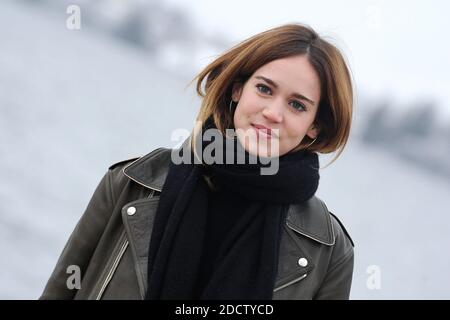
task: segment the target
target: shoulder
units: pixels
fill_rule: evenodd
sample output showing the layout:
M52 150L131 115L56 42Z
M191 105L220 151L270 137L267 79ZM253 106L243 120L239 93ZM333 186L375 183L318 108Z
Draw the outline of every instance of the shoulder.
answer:
M134 162L142 157L135 157L121 160L112 164L108 167L107 174L109 178L110 183L110 187L113 193L115 194L125 186L129 179L123 174L123 169Z
M140 158L141 157L135 157L119 161L115 163L114 163L108 167L108 170L113 171L121 171L121 169L127 165L132 163L134 161Z
M331 252L330 263L332 270L338 266L343 265L353 264L354 247L354 243L349 233L341 220L335 214L330 211L324 201L318 198L316 199L322 204L323 208L323 213L327 218L330 222L331 227L333 235L333 244Z
M117 162L109 166L108 171L113 186L120 189L128 182L132 181L135 184L157 190L161 190L168 172L169 164L171 157L171 149L162 147L152 150L151 152L140 157L131 158Z
M331 220L333 224L334 229L335 229L338 237L344 238L348 241L349 241L352 246L353 247L354 247L354 243L349 233L342 222L341 222L337 216L330 211L327 213L329 213Z
M319 201L323 208L324 213L330 221L333 232L334 242L334 251L338 251L342 253L340 254L346 255L353 251L354 244L353 240L350 235L343 223L338 217L337 215L331 212L323 200L317 197L315 198Z
M287 223L289 227L298 233L324 245L336 247L342 247L342 250L346 251L353 247L354 245L352 238L342 222L338 218L337 216L330 211L324 201L316 196L314 196L303 203L291 205L288 212Z

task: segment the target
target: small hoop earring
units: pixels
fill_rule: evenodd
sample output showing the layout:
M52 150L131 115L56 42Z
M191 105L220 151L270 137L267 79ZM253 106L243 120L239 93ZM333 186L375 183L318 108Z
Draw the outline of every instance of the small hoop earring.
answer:
M229 109L230 113L234 112L232 111L233 105L232 107L233 100L232 99L230 100Z
M303 148L306 149L309 147L316 141L317 137L312 141L312 142L305 147Z

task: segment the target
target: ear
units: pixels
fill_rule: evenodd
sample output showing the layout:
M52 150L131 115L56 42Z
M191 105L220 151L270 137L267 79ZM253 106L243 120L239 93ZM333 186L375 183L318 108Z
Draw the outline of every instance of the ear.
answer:
M238 102L240 99L242 93L243 85L241 82L236 82L233 84L232 93L232 99L234 102Z
M318 125L314 123L313 123L308 130L306 134L309 138L314 139L317 137L320 132L320 129Z

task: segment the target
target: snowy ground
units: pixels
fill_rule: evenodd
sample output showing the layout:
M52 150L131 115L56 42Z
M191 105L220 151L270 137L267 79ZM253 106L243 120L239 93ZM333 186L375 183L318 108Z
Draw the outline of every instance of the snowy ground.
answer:
M57 14L3 0L0 6L0 141L0 253L0 299L34 299L39 296L69 235L84 209L96 185L110 164L125 159L145 154L159 146L173 146L169 136L174 128L191 128L198 102L193 87L184 89L188 79L183 79L162 69L143 52L128 48L92 30L69 31L65 27L65 13ZM447 253L450 242L448 207L450 183L361 144L355 137L339 160L322 171L318 195L326 202L330 210L340 217L355 241L355 268L352 299L450 298L450 258ZM367 267L377 265L381 272L381 288L370 290L367 286ZM322 159L322 167L327 163L328 157Z

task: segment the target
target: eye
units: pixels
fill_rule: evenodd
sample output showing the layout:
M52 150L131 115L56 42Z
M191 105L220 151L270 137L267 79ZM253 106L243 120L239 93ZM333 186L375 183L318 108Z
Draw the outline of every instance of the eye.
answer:
M307 109L305 105L295 100L294 100L292 105L295 110L298 111L302 112L303 111L307 111ZM269 94L269 93L271 90L269 87L263 84L257 84L256 87L258 90L260 92L264 94ZM265 91L263 90L268 90L269 92Z
M261 88L264 89L266 89L270 91L270 88L262 84L259 84L255 86L257 87L259 92L263 93L267 93L263 91L262 92Z
M306 111L306 108L304 104L300 103L297 101L293 101L293 105L294 109L298 110L299 111Z

